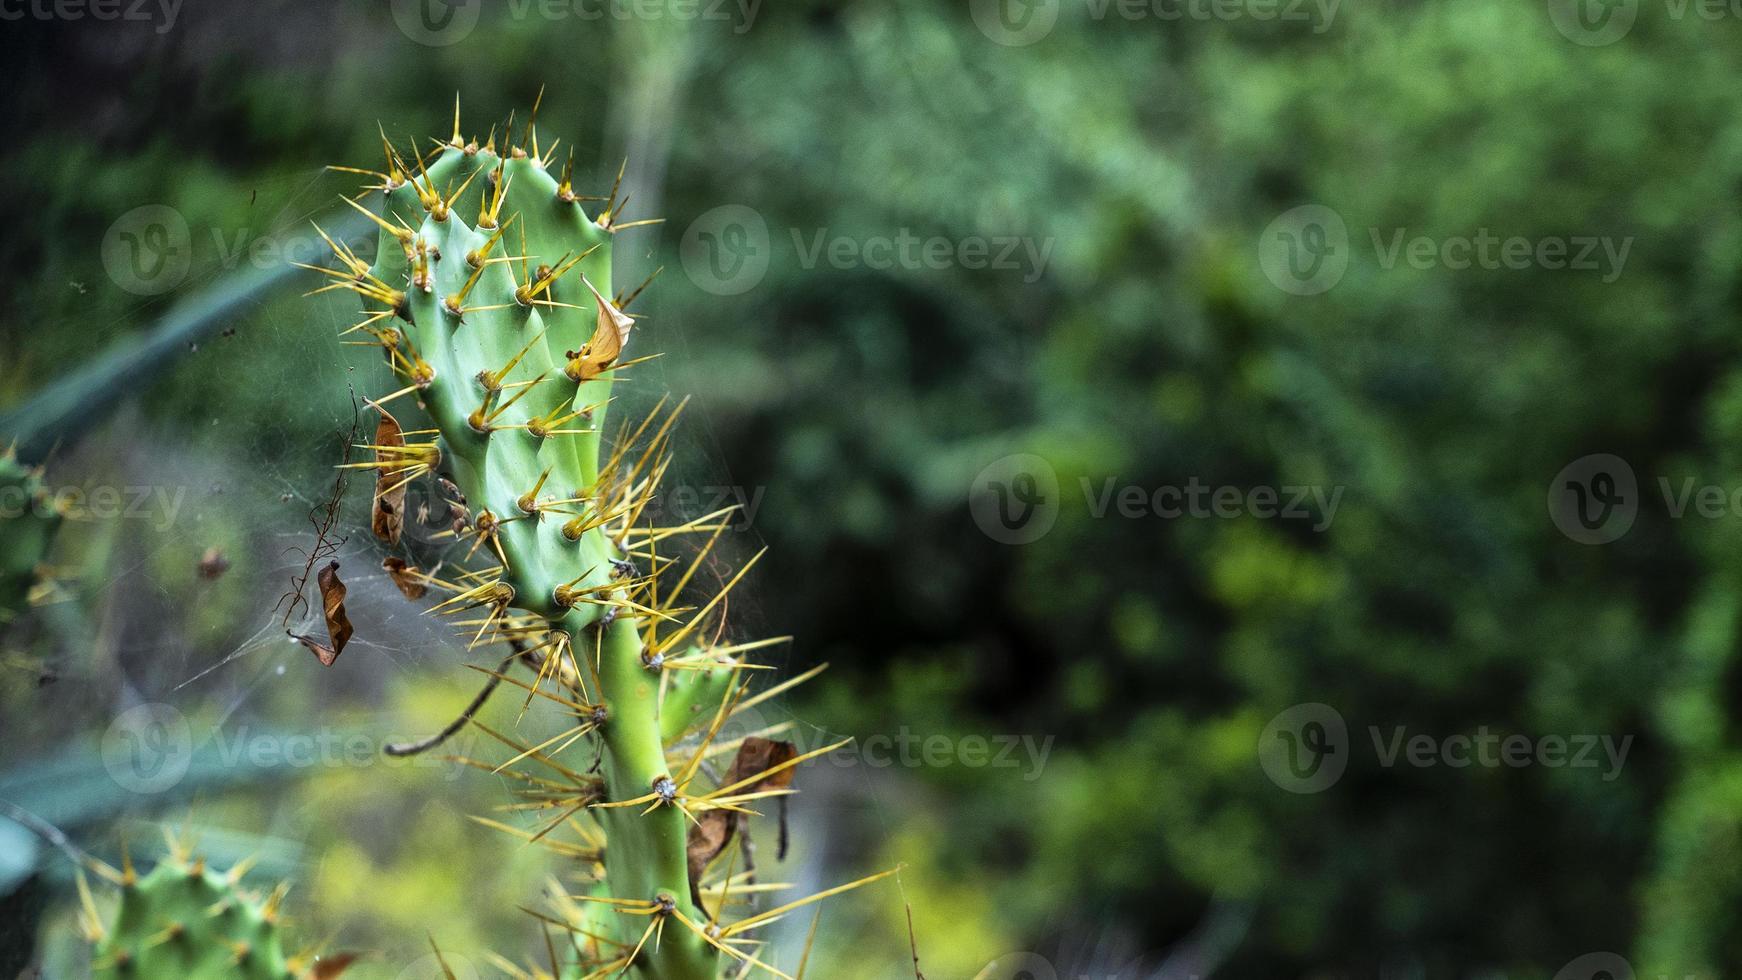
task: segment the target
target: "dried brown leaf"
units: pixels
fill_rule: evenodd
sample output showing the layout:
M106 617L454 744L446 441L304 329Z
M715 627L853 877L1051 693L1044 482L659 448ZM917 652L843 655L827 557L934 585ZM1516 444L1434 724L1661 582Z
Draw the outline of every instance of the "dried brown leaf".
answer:
M690 830L686 848L692 890L699 886L700 878L707 865L730 844L742 815L729 810L716 809L703 812ZM750 736L744 739L729 771L723 778L722 785L731 785L747 780L789 761L799 754L793 742ZM745 793L790 788L797 767L790 767L741 788L736 792Z
M415 600L422 598L428 591L427 584L416 567L395 556L389 556L383 560L383 569L388 572L393 583L408 599Z
M331 666L343 651L354 631L345 608L347 589L338 576L339 563L333 560L318 573L317 581L321 593L329 642L323 643L311 636L295 635L296 639L311 650L324 666Z
M305 975L310 980L332 980L342 975L348 967L358 959L360 955L353 953L345 953L320 957L310 968Z
M401 466L404 461L403 455L386 452L385 447L403 448L406 444L401 426L393 416L383 408L375 406L380 415L374 441L377 466L377 479L371 517L371 528L376 537L391 546L396 546L401 538L404 521L404 504L407 490Z
M594 296L598 309L594 335L579 352L566 352L571 360L578 359L577 377L571 375L575 380L584 381L597 377L613 365L624 349L634 324L634 319L623 313L583 277L583 281Z

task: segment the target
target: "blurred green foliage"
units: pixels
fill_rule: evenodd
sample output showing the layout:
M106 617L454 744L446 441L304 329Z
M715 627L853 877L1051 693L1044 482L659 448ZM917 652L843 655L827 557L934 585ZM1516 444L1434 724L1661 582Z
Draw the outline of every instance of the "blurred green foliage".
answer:
M638 372L633 405L667 389L696 397L682 481L763 493L734 549L771 545L740 626L798 635L796 663L835 663L794 710L804 722L858 735L1028 733L1057 740L1040 776L959 766L898 769L898 794L831 824L833 858L864 866L899 859L928 977L966 976L1012 949L1168 951L1214 915L1239 923L1219 957L1228 976L1543 975L1592 950L1624 951L1641 975L1710 976L1742 959L1742 763L1735 720L1742 516L1671 519L1658 480L1742 487L1742 331L1737 331L1742 25L1644 4L1629 34L1606 47L1572 44L1541 6L1501 0L1344 5L1326 31L1281 22L1129 20L1066 2L1051 34L1024 48L992 43L966 9L902 2L765 4L751 28L519 16L492 6L466 46L415 45L374 5L208 4L159 41L117 25L24 25L3 42L22 70L12 103L0 271L15 314L0 325L0 400L10 407L96 350L146 326L174 300L113 289L98 254L109 223L139 204L172 203L195 231L189 288L231 274L211 237L295 227L351 184L317 168L375 154L365 101L393 134L445 132L453 90L491 119L547 90L545 108L603 194L625 142L663 164L663 228L620 248L620 282L668 267L646 297L638 350L668 352ZM156 541L155 603L185 604L204 587L229 598L186 614L189 648L160 674L178 684L266 623L285 540L255 536L261 513L288 527L325 492L353 381L368 394L381 376L334 337L349 310L278 296L254 306L160 377L128 379L140 406L111 432L193 469L252 468L246 497L196 492L179 530ZM467 944L512 943L514 892L539 872L518 866L503 892L457 873L512 852L453 816L490 807L490 786L438 806L441 791L361 770L285 790L316 815L312 917L357 944L417 939L432 913ZM1591 769L1382 767L1368 731L1633 736L1619 779ZM1398 229L1424 236L1604 236L1632 241L1622 274L1384 265L1380 245ZM1342 488L1328 528L1300 521L1096 517L1085 489L1115 485ZM1050 247L1043 270L838 267L802 258L816 234L862 241L907 229L923 237L1017 236ZM1595 451L1630 461L1644 500L1632 531L1602 548L1573 543L1549 521L1544 498L1561 467ZM1264 777L1253 748L1271 717L1306 701L1332 704L1349 723L1350 770L1326 792L1296 796ZM980 467L1014 451L1046 458L1062 487L1057 527L1031 545L1003 546L975 527L966 492ZM1333 208L1349 227L1347 272L1321 296L1285 294L1261 271L1259 237L1274 217L1307 202ZM724 203L753 206L770 228L768 275L742 295L715 296L684 275L679 247L689 222ZM825 919L826 977L899 976L908 953L903 903L882 893ZM324 695L434 726L465 694L451 654L428 653L383 681L327 681ZM19 680L5 696L25 754L72 734L48 718L63 694ZM121 641L61 667L82 700L105 700L143 675L105 662ZM187 573L207 538L254 560L236 580L202 585ZM393 830L346 837L361 812L397 811ZM325 712L321 697L279 695L300 718Z

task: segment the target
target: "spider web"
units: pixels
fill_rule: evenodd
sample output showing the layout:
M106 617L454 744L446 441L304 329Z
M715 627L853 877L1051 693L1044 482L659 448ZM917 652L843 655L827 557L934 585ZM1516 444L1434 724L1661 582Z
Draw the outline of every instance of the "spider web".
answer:
M373 349L345 346L339 334L354 322L353 303L330 295L304 300L282 288L234 313L220 335L199 342L174 366L138 386L144 409L129 405L55 459L55 482L150 490L159 510L113 522L74 522L66 532L74 549L103 559L65 585L70 593L57 617L71 623L55 642L63 676L87 685L82 698L69 683L37 703L8 769L55 755L54 747L112 736L118 718L137 705L167 705L192 722L190 752L197 758L244 730L344 728L385 707L389 690L416 684L477 685L465 663L494 667L501 648L466 649L465 639L402 595L380 563L388 551L369 531L370 479L342 480L347 445L367 441L374 421L360 400L398 387ZM657 507L662 523L678 523L729 502L759 506L761 493L738 482L718 443L707 404L691 401L675 436L674 488ZM317 240L310 219L326 221L333 194L344 188L330 175L312 171L259 187L256 198L273 237L304 244ZM326 634L312 569L336 560L356 632L334 667L324 669L293 636ZM671 362L689 350L681 324L659 324L674 349L619 380L607 433L649 411L666 389ZM296 877L313 871L318 824L293 804L249 828L254 845L268 840L284 859L274 871ZM727 533L698 579L705 597L766 544L754 521L743 520ZM754 575L732 592L722 626L728 639L758 639L764 618ZM174 816L205 807L177 789L98 809L102 818ZM889 833L901 807L862 765L849 792L833 779L820 780L829 798L847 795L870 804ZM805 749L835 738L825 727L795 716L779 701L759 706L760 722L789 725ZM780 923L771 935L789 965L806 938L808 914ZM791 675L791 646L757 651L775 681ZM795 882L799 895L835 884L812 859ZM426 806L453 790L453 782L434 780L412 792ZM509 779L498 775L463 802L508 795ZM407 534L432 547L438 530L407 516ZM190 279L190 289L210 285L231 271L210 267ZM641 257L619 252L618 283L641 281L625 267ZM659 289L653 288L639 311L659 320ZM197 788L209 800L227 791L221 778ZM268 794L281 802L297 795L294 786L280 784ZM422 426L416 412L395 408L408 429ZM407 510L435 498L414 486ZM97 831L92 847L113 857L113 849ZM826 836L827 826L807 820L806 835ZM766 829L757 831L764 854L772 852Z

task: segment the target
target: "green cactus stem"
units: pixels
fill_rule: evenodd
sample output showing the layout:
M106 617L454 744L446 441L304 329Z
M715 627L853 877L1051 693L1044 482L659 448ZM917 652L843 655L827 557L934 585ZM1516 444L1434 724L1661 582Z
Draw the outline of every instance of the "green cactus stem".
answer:
M659 408L622 438L604 440L606 410L635 322L625 311L635 297L612 292L611 257L615 234L643 222L622 223L616 187L607 198L581 198L572 187L572 160L553 176L554 152L542 155L534 120L515 144L513 122L481 143L460 136L457 107L454 135L429 154L401 153L384 138L385 169L353 205L379 225L378 250L372 264L336 244L337 268L321 269L331 288L351 290L370 302L356 330L375 338L401 385L375 405L407 417L415 400L430 422L401 436L397 420L372 446L379 474L374 529L390 545L398 545L396 487L438 473L459 517L453 550L429 585L450 595L436 608L475 617L465 625L475 644L509 641L538 672L534 691L556 687L573 720L572 736L557 746L523 746L500 734L526 764L568 788L537 797L552 815L539 838L588 810L603 832L585 846L604 875L579 901L585 925L572 927L587 969L664 980L702 980L760 964L746 931L772 919L723 920L727 895L704 908L704 882L692 880L688 835L709 812L749 813L748 802L791 791L740 785L703 790L704 757L726 719L745 704L744 654L771 641L723 646L716 640L725 597L754 559L710 598L687 600L704 579L695 576L727 525L724 513L658 529L645 516L669 461L666 451L678 409ZM674 540L705 540L680 563ZM583 206L603 199L596 217ZM818 753L788 759L784 770Z
M12 449L0 454L0 624L18 615L28 604L32 596L46 581L43 564L62 516L43 484L41 470L23 467Z
M242 887L245 864L221 874L207 867L204 861L178 850L141 878L127 862L121 870L105 869L120 890L120 904L112 922L102 923L81 877L85 929L95 942L91 974L99 980L320 980L338 977L353 957L343 956L305 964L302 957L286 957L280 906L288 886L282 885L263 897Z

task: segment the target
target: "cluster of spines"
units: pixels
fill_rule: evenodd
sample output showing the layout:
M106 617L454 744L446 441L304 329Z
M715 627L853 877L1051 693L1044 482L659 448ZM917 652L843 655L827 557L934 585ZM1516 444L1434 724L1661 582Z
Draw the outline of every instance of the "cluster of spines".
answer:
M572 155L559 178L549 173L555 151L539 152L535 107L517 146L511 117L498 153L495 128L482 142L461 137L456 103L454 134L429 152L400 153L383 134L384 171L341 169L375 178L364 198L346 202L371 217L380 231L374 263L333 242L338 267L318 270L371 304L349 332L369 333L402 385L371 403L386 415L388 403L412 395L435 423L424 442L374 441L378 499L413 479L435 478L456 515L439 570L414 574L420 588L448 593L434 610L457 616L473 647L501 642L513 650L488 683L508 682L563 709L574 723L553 738L530 745L480 725L514 753L491 771L513 773L522 790L514 809L545 814L533 831L487 820L580 864L591 885L585 894L564 897L569 913L550 920L569 932L582 976L628 973L683 980L713 977L722 964L788 976L756 955L752 931L803 905L880 876L724 923L731 901L769 889L727 865L723 878L692 881L685 847L689 829L711 810L751 816L750 803L791 792L759 785L833 746L794 758L740 782L701 789L707 759L733 750L715 739L730 717L812 675L751 697L744 655L787 638L723 644L726 598L757 559L748 562L699 606L684 605L732 517L731 508L671 526L655 526L648 516L670 462L670 437L682 406L659 407L607 445L601 436L603 417L634 321L625 310L642 288L620 297L610 290L610 244L615 232L652 222L622 222L619 180L604 199L574 194ZM672 558L672 538L706 535L688 562ZM593 742L585 763L559 759L585 738ZM509 675L517 661L533 670L530 682ZM604 201L597 218L587 217L585 201Z
M104 922L84 876L80 874L81 926L93 945L92 976L120 980L324 980L340 976L353 957L318 958L311 950L288 957L284 951L282 904L289 886L282 883L264 896L245 888L242 881L253 861L245 861L220 874L178 839L170 837L171 853L147 874L139 876L125 850L120 870L87 858L87 865L119 890L119 905L112 920Z

